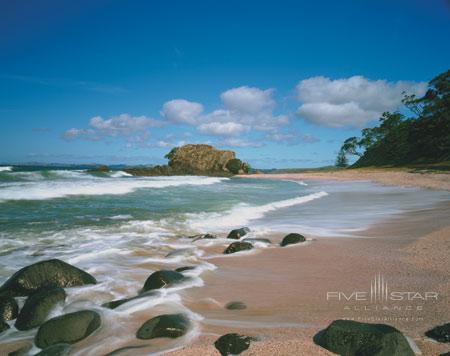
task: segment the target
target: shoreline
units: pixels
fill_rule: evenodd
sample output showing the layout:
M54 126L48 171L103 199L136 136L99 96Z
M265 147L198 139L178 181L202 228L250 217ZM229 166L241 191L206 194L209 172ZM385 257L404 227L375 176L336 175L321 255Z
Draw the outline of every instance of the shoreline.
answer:
M320 172L286 173L239 175L236 177L253 179L308 180L323 180L346 181L365 180L388 185L395 185L409 187L414 187L438 190L445 190L450 191L450 173L414 173L402 170L381 169L369 168L349 169L336 171Z
M236 255L229 258L216 258L211 261L219 268L204 275L205 286L184 291L183 298L190 309L206 317L200 324L200 336L189 345L167 354L172 356L191 355L218 355L213 342L221 335L234 332L258 338L244 354L249 355L286 355L298 352L302 354L333 355L326 350L314 344L313 336L336 319L347 318L370 323L382 323L394 326L414 341L424 356L438 355L449 351L448 345L428 341L422 334L430 328L447 322L450 314L450 291L448 279L450 257L445 252L450 246L450 225L443 219L450 214L450 201L429 209L399 214L367 229L363 235L372 238L338 238L334 237L313 239L312 243L281 248L265 249L256 254ZM400 302L388 302L378 309L369 303L345 302L327 299L327 291L342 291L348 294L353 290L367 290L371 281L379 272L388 280L390 287L404 291L436 291L439 296L437 300L408 300ZM231 301L243 301L248 309L234 311L226 310L223 306ZM277 243L282 236L267 236Z
M117 315L106 310L100 310L106 327L96 334L75 346L74 355L90 355L105 354L114 350L129 355L161 354L174 356L197 355L219 355L213 344L222 335L235 332L256 338L242 355L289 355L293 354L334 355L313 343L313 337L336 319L353 318L359 321L392 325L414 341L424 356L438 355L449 351L448 345L429 342L423 336L424 332L432 327L448 322L450 314L450 285L447 278L450 273L450 223L446 221L450 215L450 200L426 207L392 215L358 232L358 236L316 236L304 233L309 242L284 247L278 245L285 234L298 231L276 232L256 237L270 239L273 243L268 247L226 256L222 255L223 247L236 240L224 240L209 245L207 240L200 240L199 245L205 254L196 263L211 262L217 269L206 269L201 275L203 285L179 290L180 303L176 299L148 308L130 306L130 315L125 309ZM327 300L328 292L341 292L348 296L354 291L367 291L376 274L382 274L394 290L423 292L436 291L440 299L427 301L413 300L406 303L387 302L388 311L375 309L370 302L364 305L335 299ZM195 327L190 336L177 340L160 339L149 342L135 339L129 330L135 330L151 316L173 312L184 311L204 318L193 318ZM162 269L161 263L153 260L153 251L144 244L136 247L132 255L143 259L127 277L141 287L148 273L144 271ZM21 342L27 344L33 339L9 340L1 346L2 350L14 351ZM179 242L180 246L165 247L162 257L171 252L182 251L186 244L194 246L194 240ZM103 296L85 291L84 300L98 299L95 304L117 298ZM248 307L243 310L227 310L224 305L233 301L243 302ZM105 293L130 294L125 286ZM113 316L123 316L124 325L114 325ZM182 267L184 263L169 262L165 265L172 269ZM273 179L273 175L265 175L266 179ZM414 308L412 312L404 307ZM296 179L283 177L278 179Z

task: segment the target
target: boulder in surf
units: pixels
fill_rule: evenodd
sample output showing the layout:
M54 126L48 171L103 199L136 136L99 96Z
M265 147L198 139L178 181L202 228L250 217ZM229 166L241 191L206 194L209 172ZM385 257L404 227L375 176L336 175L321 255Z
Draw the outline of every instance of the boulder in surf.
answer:
M0 288L0 296L29 296L41 288L62 287L60 288L80 286L88 284L96 284L96 279L88 273L76 267L57 259L52 259L39 262L28 266L21 269L11 276Z
M242 227L244 228L235 229L230 231L227 237L229 239L239 239L247 234L251 230L247 227Z
M242 251L253 249L253 245L251 243L247 242L233 242L225 249L224 254L230 254Z
M186 333L189 328L190 324L189 319L185 315L181 314L164 314L153 318L145 322L138 330L136 334L138 339L150 339L162 337L175 338L182 336Z
M306 240L306 239L303 235L296 233L291 233L285 236L280 244L282 247L292 244L296 244L301 242L305 242Z
M101 326L101 317L97 312L90 310L82 310L79 311L59 316L51 319L42 324L39 328L35 338L35 344L40 348L45 348L57 344L65 343L68 344L73 344L86 338Z
M3 296L4 297L0 297L0 319L3 320L13 320L17 317L18 313L18 305L15 299L11 297Z
M23 331L32 329L44 323L51 311L58 303L64 303L66 296L64 289L57 287L59 288L43 289L28 297L15 323L15 327L19 330Z
M168 287L175 284L182 282L186 278L182 273L171 270L161 270L153 273L149 276L145 282L142 292L145 292L151 290Z

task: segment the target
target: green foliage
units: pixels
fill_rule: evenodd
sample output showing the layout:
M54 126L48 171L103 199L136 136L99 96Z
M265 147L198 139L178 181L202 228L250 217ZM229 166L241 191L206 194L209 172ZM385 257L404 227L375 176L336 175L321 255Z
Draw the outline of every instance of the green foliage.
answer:
M164 156L164 158L168 159L169 160L169 164L170 166L170 162L173 158L175 154L179 148L180 147L174 147L171 151Z
M248 173L252 171L253 170L251 166L249 166L251 165L245 162L243 162L242 165L241 169L242 169L244 173Z
M337 157L336 160L335 166L338 167L344 168L348 166L348 162L347 158L343 149L342 148L339 152Z
M439 75L430 81L428 90L424 96L420 98L405 94L403 104L415 115L411 117L406 117L399 113L384 112L377 127L363 129L361 138L353 137L346 140L342 146L339 155L345 157L347 154L356 155L361 158L353 165L357 167L367 166L415 164L420 163L434 163L450 159L450 70ZM342 157L337 158L342 161Z
M233 174L238 174L241 169L243 166L243 162L239 159L233 158L235 159L230 159L226 164L226 168Z

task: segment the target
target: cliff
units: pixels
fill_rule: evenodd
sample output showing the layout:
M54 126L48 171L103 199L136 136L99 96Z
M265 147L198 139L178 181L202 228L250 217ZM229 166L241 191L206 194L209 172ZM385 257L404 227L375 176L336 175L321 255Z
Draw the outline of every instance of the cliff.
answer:
M188 144L181 147L174 148L164 157L169 160L167 165L139 168L132 168L125 170L129 174L140 176L179 175L196 175L219 176L229 176L235 174L248 173L249 165L236 158L235 153L229 150L219 150L209 145L203 144Z

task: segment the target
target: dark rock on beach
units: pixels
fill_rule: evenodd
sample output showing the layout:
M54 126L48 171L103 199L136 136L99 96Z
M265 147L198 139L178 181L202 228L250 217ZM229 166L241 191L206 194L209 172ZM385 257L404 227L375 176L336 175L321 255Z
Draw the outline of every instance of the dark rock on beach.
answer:
M220 354L224 356L227 355L236 355L241 353L249 348L252 338L247 336L240 335L235 333L231 333L222 336L216 340L215 345L216 349L219 350Z
M205 239L215 239L218 237L215 235L209 234L205 234L200 238Z
M251 243L247 242L233 242L225 249L224 254L230 254L242 251L247 250L253 249L253 245Z
M0 297L0 319L3 320L13 320L17 317L18 313L18 305L15 299L11 297L5 297L7 296L3 297Z
M203 239L216 239L217 237L216 235L208 234L199 234L201 235L197 235L189 236L189 238L192 238L194 242L195 241Z
M144 286L142 290L143 292L156 289L162 288L176 284L182 282L186 278L180 273L176 271L170 270L161 270L153 273L149 276L145 282Z
M433 329L428 330L425 334L426 336L435 340L442 343L449 343L450 341L450 323L447 323L442 325L434 327Z
M242 310L247 308L247 307L243 302L237 301L234 301L227 303L225 306L226 309L231 310Z
M69 344L62 343L60 344L56 344L48 347L33 356L67 356L69 353L71 349L71 345Z
M52 318L41 325L35 337L35 344L40 348L45 348L53 345L62 343L73 344L86 338L101 326L101 317L97 312L89 310L83 310Z
M145 322L138 330L136 335L138 339L150 339L162 337L175 338L179 337L185 334L189 328L190 324L189 320L182 314L165 314L153 318Z
M179 273L186 271L195 269L195 266L183 266L185 267L180 267L175 269L176 272L181 272Z
M110 309L114 309L126 303L135 299L137 298L123 298L125 299L121 299L115 300L102 304L102 307Z
M372 324L364 323L348 320L335 320L324 330L320 332L315 336L314 341L319 345L330 351L340 355L353 356L365 355L378 356L390 355L391 356L415 356L403 334L393 327L383 324Z
M242 227L244 228L235 229L231 231L230 232L227 237L229 239L239 239L247 234L251 230L247 227Z
M22 331L34 328L42 324L47 318L52 309L59 303L65 302L66 294L62 288L52 288L50 289L43 289L28 297L16 321L15 326L17 329Z
M306 239L303 235L296 233L291 233L285 236L280 244L283 247L292 244L294 244L306 241Z
M9 329L10 327L5 321L0 319L0 333L1 333Z
M201 234L191 235L186 238L193 239L213 239L217 238L217 236L212 234L206 233L208 234Z
M96 284L96 279L86 272L76 267L57 259L53 259L36 263L23 268L11 276L0 288L0 296L28 296L34 293L41 288L58 287L69 287L80 286L88 284Z

